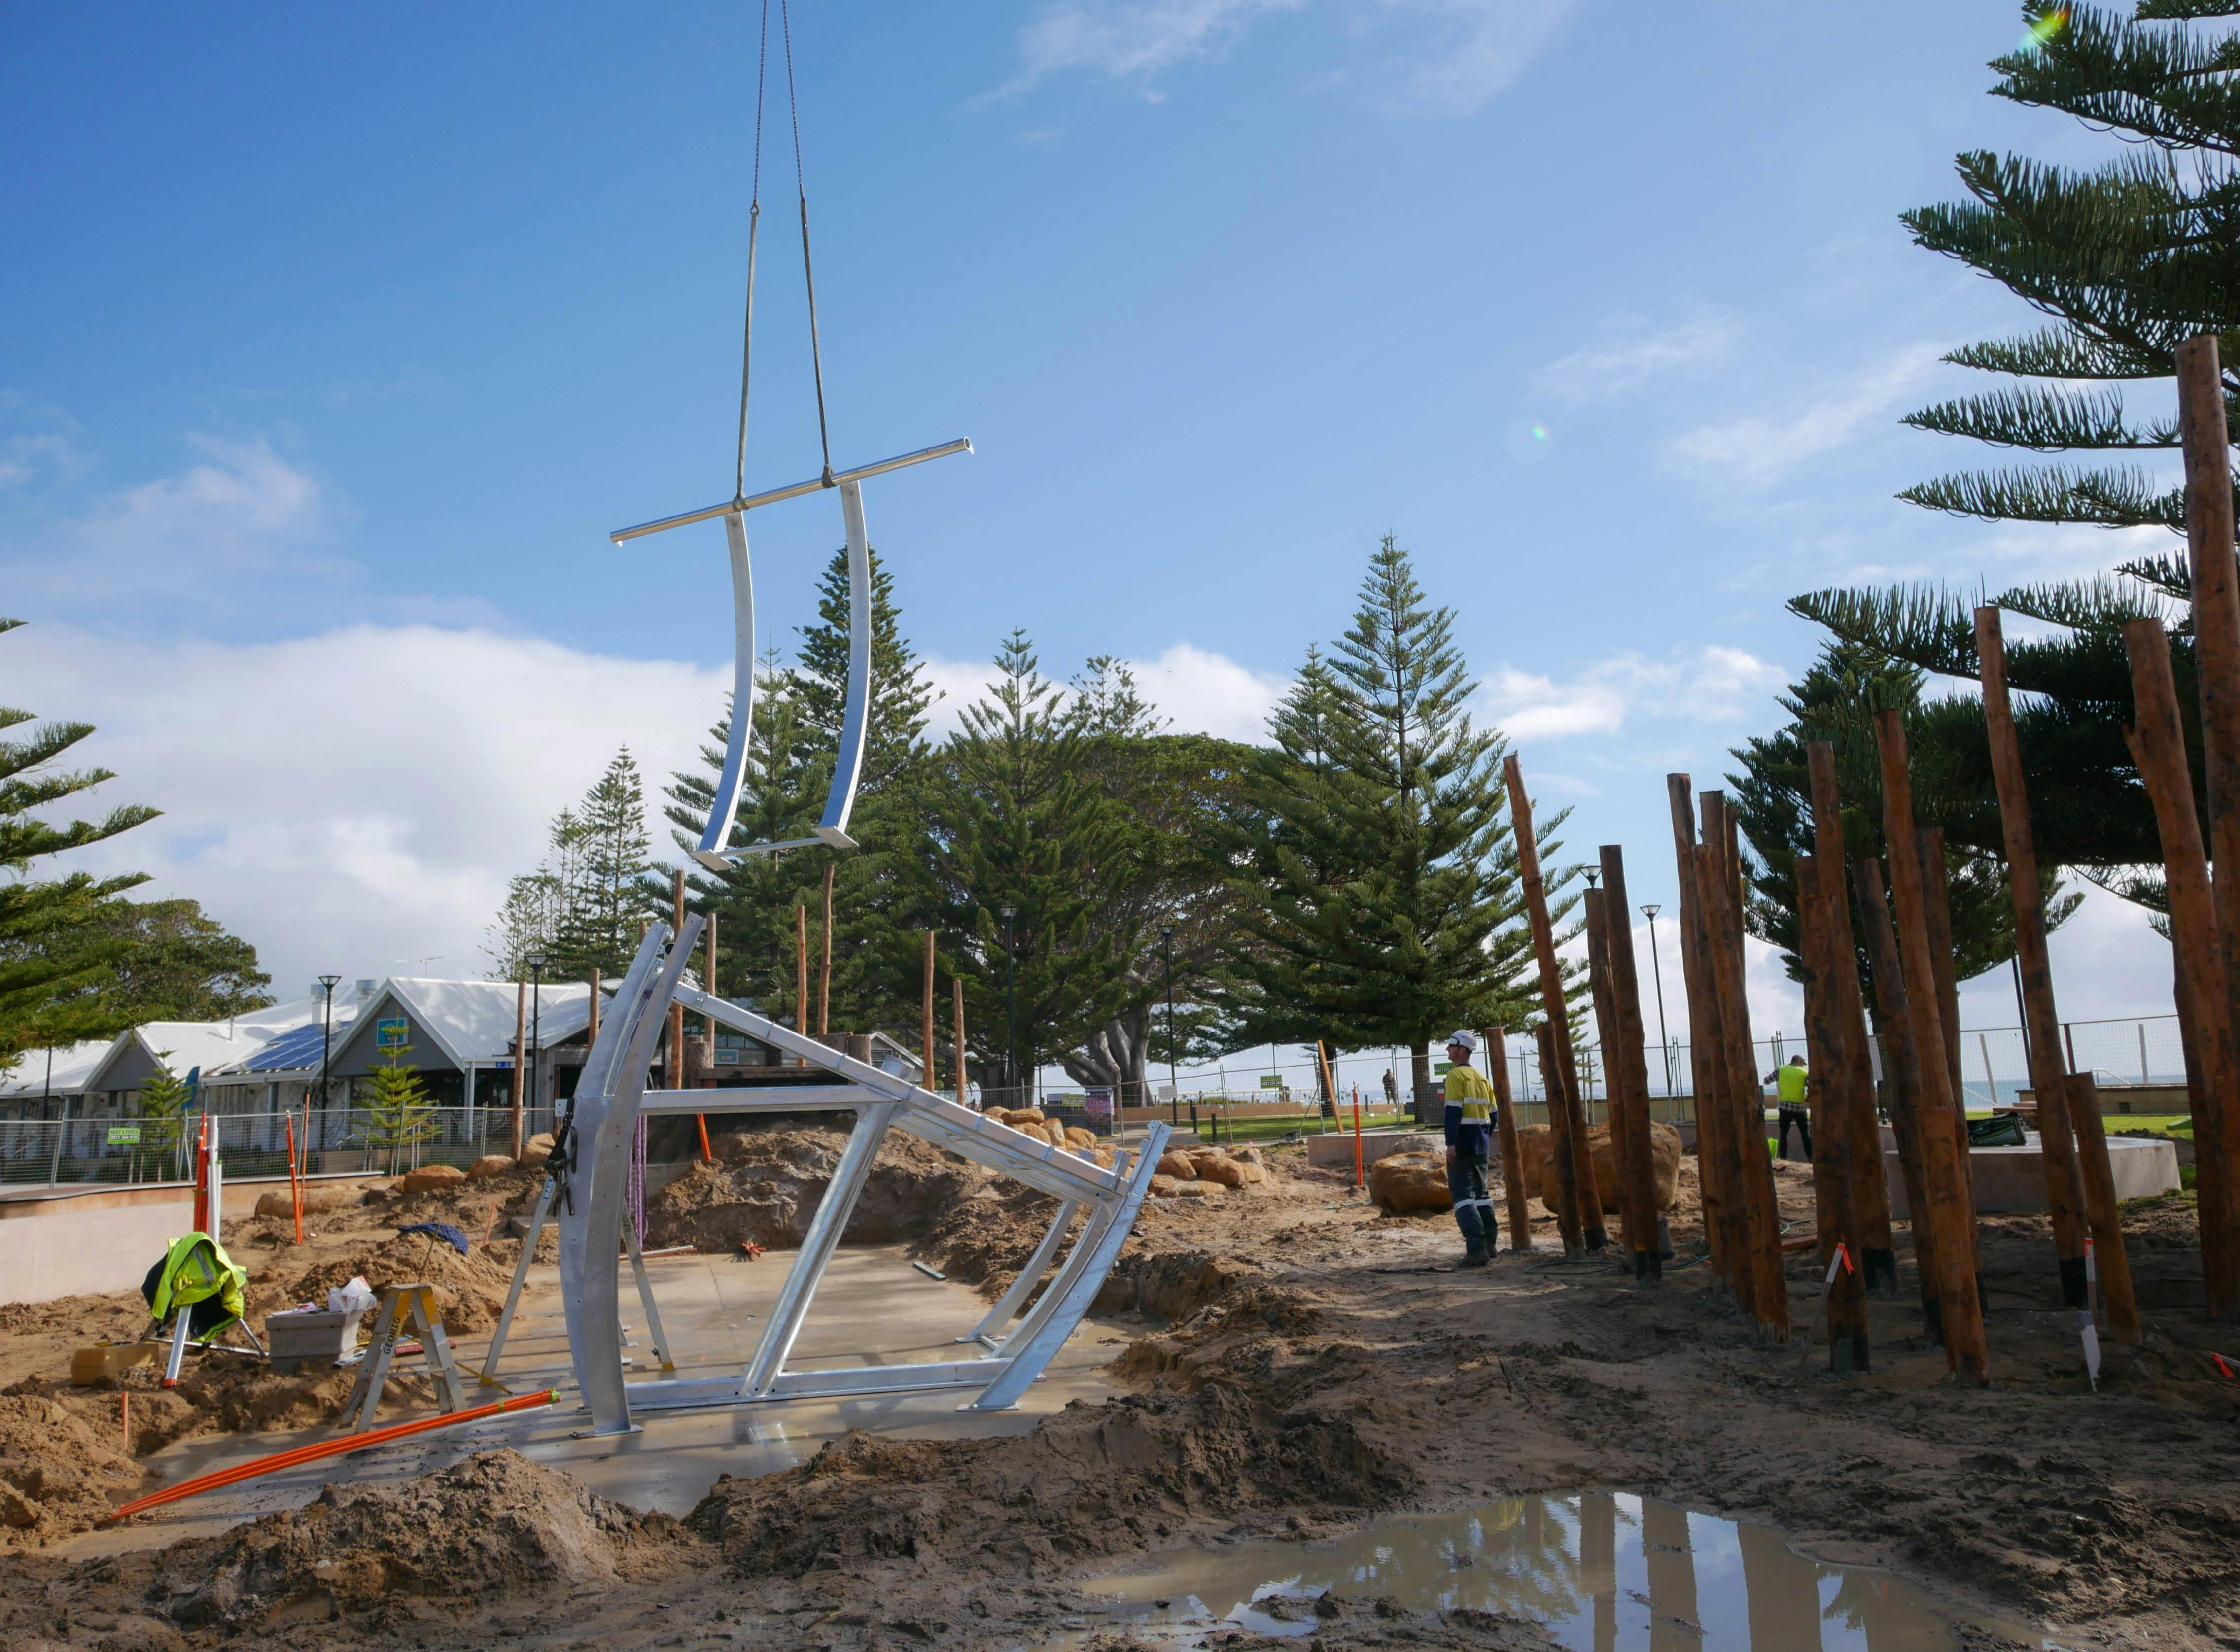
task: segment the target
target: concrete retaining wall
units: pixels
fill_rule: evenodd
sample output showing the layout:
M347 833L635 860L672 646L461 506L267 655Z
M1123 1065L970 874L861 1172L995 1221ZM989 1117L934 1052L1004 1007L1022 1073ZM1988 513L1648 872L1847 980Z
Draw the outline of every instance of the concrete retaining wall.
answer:
M0 1269L0 1302L43 1302L73 1295L102 1294L137 1289L170 1240L191 1229L192 1198L108 1205L98 1194L78 1199L9 1202L0 1207L0 1248L8 1264Z

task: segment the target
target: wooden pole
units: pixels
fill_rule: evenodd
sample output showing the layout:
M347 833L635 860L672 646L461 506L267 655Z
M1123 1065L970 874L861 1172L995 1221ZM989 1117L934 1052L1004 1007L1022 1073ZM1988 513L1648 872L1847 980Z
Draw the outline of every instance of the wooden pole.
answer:
M1843 1110L1851 1098L1841 1094L1849 1064L1845 1045L1849 1035L1837 981L1853 961L1833 948L1830 908L1842 899L1841 866L1800 856L1795 862L1807 1034L1813 1086L1822 1094L1821 1132L1815 1139L1813 1156L1817 1202L1824 1208L1824 1225L1835 1242L1821 1256L1823 1264L1842 1251L1829 1289L1830 1370L1838 1376L1870 1369L1863 1256L1864 1248L1852 1160L1852 1136Z
M922 1048L923 1061L921 1088L938 1093L937 1054L936 1041L936 931L930 929L925 932L922 1016ZM1116 1113L1115 1126L1117 1131L1117 1117Z
M1902 713L1889 709L1874 714L1883 800L1884 833L1897 913L1900 960L1912 1018L1921 1085L1919 1118L1923 1179L1936 1236L1935 1251L1948 1365L1963 1380L1982 1387L1989 1381L1988 1352L1975 1270L1973 1209L1961 1153L1941 1016L1937 1009L1937 980L1930 949L1927 903L1916 841L1907 746Z
M1559 1224L1567 1256L1601 1248L1607 1242L1593 1182L1584 1123L1574 1076L1566 998L1556 953L1550 916L1533 829L1532 812L1517 757L1511 752L1504 760L1504 780L1509 796L1521 882L1526 899L1552 1061L1543 1062L1550 1097L1551 1141L1558 1160Z
M1750 1272L1737 1261L1747 1255L1736 1191L1727 1173L1730 1135L1717 985L1710 961L1709 926L1700 875L1701 858L1690 777L1684 774L1670 774L1668 781L1680 900L1678 927L1690 1026L1690 1050L1703 1227L1714 1279L1727 1286L1746 1314L1751 1299Z
M1617 1045L1617 1012L1609 959L1609 906L1605 890L1590 887L1583 897L1588 952L1590 998L1598 1037L1604 1056L1607 1124L1615 1174L1614 1196L1627 1251L1638 1249L1641 1221L1630 1203L1630 1184L1619 1122L1623 1106L1610 1053Z
M1815 836L1815 856L1827 870L1829 938L1841 1036L1841 1072L1815 1071L1813 1082L1832 1098L1840 1113L1838 1127L1847 1129L1851 1171L1851 1195L1861 1227L1863 1256L1858 1259L1867 1290L1897 1289L1885 1162L1877 1109L1871 1051L1844 873L1847 863L1832 743L1815 742L1806 747Z
M1642 1224L1637 1243L1631 1226L1628 1228L1629 1243L1636 1246L1637 1277L1661 1282L1663 1248L1657 1202L1648 1073L1639 984L1622 847L1609 844L1599 850L1603 888L1607 894L1606 930L1618 1029L1616 1055L1605 1054L1611 1070L1613 1096L1623 1091L1627 1101L1622 1120L1625 1149L1618 1161ZM1614 1140L1620 1128L1621 1116L1613 1112Z
M667 1051L663 1063L667 1088L681 1089L688 1087L683 1021L684 1012L682 1004L672 1003L669 1016ZM672 873L672 938L682 934L685 918L686 883L684 872L680 869Z
M712 996L720 996L717 983L717 930L719 914L712 909L706 916L704 942L703 989ZM712 1083L717 1061L717 1023L710 1017L703 1017L704 1035L703 1054L705 1069Z
M2065 1306L2085 1306L2083 1247L2088 1216L2060 1037L2028 796L2006 676L2000 610L1988 605L1976 608L1973 617L1991 762L1999 803L2014 924L2029 1071L2034 1095L2058 1269ZM2116 1235L2113 1248L2102 1237L2103 1212L2090 1211L2099 1274L2105 1282L2112 1267L2128 1276L2119 1222L2111 1205L2105 1217ZM2126 1340L2137 1341L2136 1322Z
M587 1046L596 1042L599 1032L603 1003L601 971L595 966L590 972L589 983L590 994L587 1007L587 1024L586 1032Z
M1743 939L1741 876L1737 823L1720 791L1706 791L1698 797L1703 823L1707 916L1713 922L1711 951L1728 1069L1733 1134L1730 1162L1743 1216L1752 1286L1752 1312L1763 1336L1777 1343L1789 1340L1790 1325L1777 1200L1765 1132L1763 1093L1756 1062L1748 1017Z
M1510 1222L1510 1249L1513 1251L1529 1251L1531 1248L1528 1204L1529 1192L1524 1187L1520 1142L1518 1138L1503 1030L1496 1028L1482 1030L1487 1054L1488 1076L1497 1102L1497 1127L1499 1136L1506 1202Z
M1957 969L1949 902L1949 883L1943 829L1917 827L1914 836L1922 876L1927 940L1936 985L1940 1035L1945 1056L1957 1147L1969 1193L1970 1216L1967 1229L1971 1260L1980 1249L1974 1210L1971 1143L1967 1129L1957 995Z
M527 1025L527 983L520 981L517 984L517 1031L513 1045L510 1091L511 1114L510 1136L511 1156L517 1162L522 1155L523 1144L523 1072Z
M829 1016L832 961L833 895L835 868L829 861L824 869L822 891L821 957L817 1023L817 1036L820 1041L826 1039L829 1032Z
M1870 856L1853 863L1852 875L1861 911L1864 939L1871 963L1891 1118L1907 1197L1924 1329L1931 1341L1942 1346L1944 1340L1943 1308L1936 1257L1936 1233L1928 1214L1930 1206L1919 1122L1920 1068L1902 964L1878 863Z
M796 909L796 948L797 956L795 1014L796 1031L804 1036L810 1036L809 976L806 909L805 904L797 903Z
M2210 823L2209 849L2214 867L2240 869L2240 570L2236 570L2234 507L2226 403L2217 336L2205 334L2186 341L2176 350L2181 437L2186 474L2185 503L2196 663ZM2213 887L2214 909L2220 935L2240 937L2240 877L2219 877Z
M968 1072L966 1049L965 1005L963 983L961 979L952 977L954 1046L954 1069L956 1082L956 1099L959 1106L969 1106Z
M2127 737L2155 813L2163 852L2180 1013L2200 1082L2194 1103L2198 1212L2209 1314L2217 1320L2240 1313L2240 1243L2236 1243L2235 1218L2240 1201L2227 1176L2236 1053L2225 983L2225 965L2207 857L2195 809L2167 641L2160 620L2143 617L2122 628L2133 682L2136 721Z
M1558 1201L1556 1215L1567 1259L1585 1256L1575 1216L1570 1230L1566 1232L1563 1214L1566 1203L1576 1213L1578 1208L1575 1164L1567 1149L1567 1135L1555 1122L1563 1117L1563 1086L1554 1049L1550 1024L1544 1017L1533 1024L1533 1031L1551 1126L1550 1153L1557 1175ZM1567 1190L1573 1196L1568 1202L1563 1196Z
M2227 1079L2240 1077L2240 570L2236 570L2236 540L2228 419L2217 336L2207 333L2187 341L2176 350L2181 435L2186 472L2186 514L2196 661L2210 835L2208 849L2218 873L2211 890L2217 932L2224 943L2223 1009ZM2206 1272L2212 1182L2217 1186L2219 1242L2225 1253L2222 1314L2240 1313L2240 1122L2229 1084L2211 1087L2214 1141L2203 1141L2197 1112L2197 1151Z
M2137 1347L2143 1340L2143 1329L2120 1221L2115 1214L2119 1210L2104 1131L2099 1128L2100 1109L2095 1077L2089 1072L2063 1077L2072 1117L2090 1116L2094 1126L2080 1133L2079 1169L2095 1242L2096 1263L2101 1297L2107 1309L2110 1328L2120 1339ZM2104 1210L2111 1214L2103 1222L2100 1213Z

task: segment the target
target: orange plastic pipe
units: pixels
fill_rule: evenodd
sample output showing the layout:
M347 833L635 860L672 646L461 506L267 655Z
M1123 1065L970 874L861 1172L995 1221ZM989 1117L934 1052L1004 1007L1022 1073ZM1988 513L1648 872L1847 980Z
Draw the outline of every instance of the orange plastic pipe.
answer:
M301 1183L297 1167L297 1147L292 1109L286 1116L286 1142L290 1172L291 1202L294 1219L296 1243L300 1246L303 1242Z
M556 1402L557 1390L547 1389L534 1395L514 1396L464 1411L397 1424L360 1435L351 1435L290 1449L196 1477L121 1505L104 1518L104 1522L115 1522L152 1508L287 1468L359 1450L379 1443L517 1410Z

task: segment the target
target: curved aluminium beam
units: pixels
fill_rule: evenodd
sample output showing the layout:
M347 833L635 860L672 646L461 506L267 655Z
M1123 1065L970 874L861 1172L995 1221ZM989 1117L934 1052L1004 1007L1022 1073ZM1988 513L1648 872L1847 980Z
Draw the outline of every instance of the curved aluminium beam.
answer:
M723 516L729 544L735 612L735 676L724 765L709 808L703 838L691 853L694 859L714 871L727 870L730 863L723 853L728 846L751 746L755 700L755 610L750 560L743 511L732 510Z
M623 1218L631 1142L653 1048L705 919L690 915L657 970L654 963L671 936L667 924L651 924L612 1013L587 1062L570 1116L577 1184L560 1224L563 1303L577 1380L596 1436L626 1432L632 1429L623 1373L617 1299Z
M870 683L872 629L868 538L859 481L848 481L840 485L847 550L850 593L850 665L846 706L831 786L823 818L815 831L818 840L843 849L857 846L846 832L859 783L868 719Z

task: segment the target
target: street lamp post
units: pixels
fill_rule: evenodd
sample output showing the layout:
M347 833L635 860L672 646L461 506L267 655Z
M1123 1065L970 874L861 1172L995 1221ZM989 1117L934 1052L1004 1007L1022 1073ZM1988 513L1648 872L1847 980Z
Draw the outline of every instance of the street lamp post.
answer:
M330 1105L329 1076L330 1061L332 1004L334 990L341 977L337 975L323 975L317 978L324 993L324 1019L319 1090L319 1105L323 1115Z
M1177 1054L1171 948L1173 933L1170 927L1161 930L1161 936L1165 971L1165 989L1169 1050L1170 1119L1176 1127L1179 1125L1178 1081L1177 1076Z
M527 959L532 971L531 1002L532 1029L527 1075L529 1081L529 1104L532 1116L541 1103L541 974L548 961L544 955L536 953Z
M1014 904L1006 903L998 908L1004 927L1006 1020L1005 1066L1006 1089L1010 1094L1011 1106L1017 1107L1017 1057L1015 1011L1013 923L1017 909Z
M1668 1098L1673 1092L1675 1081L1672 1069L1671 1050L1666 1027L1665 1012L1661 987L1661 963L1658 956L1655 920L1662 908L1658 903L1647 903L1639 908L1649 921L1651 933L1651 950L1653 978L1655 982L1659 1018L1660 1042L1667 1080Z

